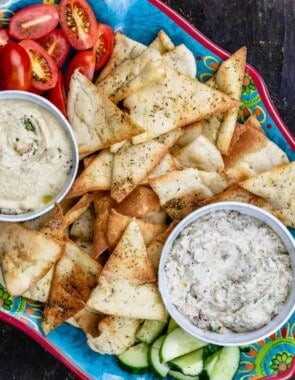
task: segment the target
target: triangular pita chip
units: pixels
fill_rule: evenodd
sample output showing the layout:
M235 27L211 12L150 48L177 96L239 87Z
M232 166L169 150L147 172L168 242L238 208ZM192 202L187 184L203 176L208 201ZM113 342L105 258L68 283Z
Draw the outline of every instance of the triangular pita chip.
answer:
M215 76L218 89L235 99L240 100L242 89L246 64L246 53L247 55L246 47L242 47L228 58L228 59L222 62ZM234 107L226 112L223 117L223 120L218 131L217 146L222 154L227 155L229 151L230 144L236 125L239 107Z
M1 223L0 230L0 262L4 279L8 292L13 296L21 295L25 292L46 274L62 254L63 244L57 240L54 240L37 231L32 230L15 223Z
M111 55L108 61L101 71L97 80L99 81L106 77L111 72L119 65L123 62L128 59L132 59L136 57L142 53L142 52L148 47L134 40L119 32L116 32L115 35L114 47Z
M235 144L231 144L229 156L224 156L225 169L225 173L230 183L237 183L261 172L269 170L278 165L289 162L288 158L284 151L278 147L275 143L268 139L263 130L259 122L255 117L251 116L245 123L241 133Z
M166 312L156 282L156 278L152 264L147 255L146 247L138 224L133 220L126 229L121 239L105 265L99 277L98 285L93 291L87 304L91 308L109 315L120 316L129 318L166 320Z
M101 265L99 264L88 255L84 253L72 242L68 241L65 246L64 254L56 264L48 301L47 301L43 312L41 326L46 335L53 329L74 315L80 310L84 308L91 292L97 283L98 276L101 270Z
M82 215L88 208L93 201L93 195L89 193L86 193L65 213L64 218L64 224L65 228L69 226L70 225Z
M46 303L48 299L52 281L53 276L54 272L54 265L41 279L26 291L23 295L23 297L25 297L29 299L43 303Z
M110 190L111 185L111 181L113 160L113 155L108 148L98 153L95 157L91 157L91 161L83 171L79 174L74 183L70 191L67 196L72 197L78 196L91 191L102 190Z
M119 241L127 226L132 221L132 217L121 214L112 209L108 219L107 228L107 240L110 248L113 249ZM138 226L139 226L146 245L148 245L153 238L161 233L166 230L166 225L149 222L142 219L137 219Z
M158 50L150 48L146 48L140 55L133 59L129 59L125 61L109 73L109 75L102 80L98 80L96 84L102 93L115 103L117 103L147 84L152 81L156 81L165 75L165 69L162 62L162 57Z
M90 205L84 213L77 219L73 222L71 226L69 231L69 235L71 239L78 240L86 242L90 242L92 240L93 236L93 226L95 215L93 205Z
M162 30L160 30L157 35L157 37L153 40L149 46L150 47L156 49L162 54L163 54L173 49L174 49L175 45L174 44L168 35Z
M131 119L137 124L145 128L146 132L132 141L135 143L146 141L177 128L181 127L209 116L217 113L224 112L230 108L240 103L220 91L214 90L195 79L183 74L179 73L174 69L166 66L166 76L156 83L153 82L128 97L124 101L124 106L129 109Z
M180 44L172 50L168 52L163 55L163 63L166 65L171 67L175 69L179 72L183 74L187 75L195 79L197 72L196 61L193 54L184 44Z
M162 158L162 159L159 163L149 175L141 184L148 185L148 179L151 178L166 174L177 169L178 168L177 164L177 160L169 153Z
M74 319L78 327L82 329L85 333L85 334L89 334L92 337L96 337L100 334L99 333L98 327L101 320L105 318L105 316L101 314L97 313L95 313L91 310L86 307L84 308L74 315L73 319Z
M99 90L85 75L76 70L71 78L68 100L68 116L76 138L80 155L84 156L93 153L94 151L109 147L115 143L132 137L142 132L144 128L140 127L131 120L127 114L123 112L104 95Z
M101 354L118 355L124 352L128 348L136 342L135 336L140 324L140 320L131 318L118 317L112 316L106 316L99 322L98 327L99 335L95 338L90 334L86 335L88 336L87 343L91 349Z
M280 219L284 220L284 223L292 227L295 227L295 161L284 165L279 165L270 170L258 174L246 180L239 183L240 186L250 192L264 199L277 209L280 215Z

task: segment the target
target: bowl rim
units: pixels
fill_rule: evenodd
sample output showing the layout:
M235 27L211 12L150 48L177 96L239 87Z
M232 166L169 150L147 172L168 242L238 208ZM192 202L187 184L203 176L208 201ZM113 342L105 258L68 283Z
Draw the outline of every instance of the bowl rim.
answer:
M12 215L14 214L4 214L0 213L0 222L24 222L41 216L53 209L55 205L63 200L69 191L76 177L79 163L79 154L76 139L72 128L68 120L56 106L43 96L31 92L19 90L2 90L0 93L0 100L9 100L11 99L28 101L38 105L52 114L59 122L60 127L64 130L71 144L72 156L73 162L67 181L59 192L49 203L38 209L27 213Z
M273 215L261 208L247 203L231 201L222 201L203 206L186 216L174 229L170 234L162 249L158 272L158 285L161 296L169 315L175 320L178 325L191 335L206 342L224 346L233 346L248 345L266 338L271 335L285 324L295 310L295 241L292 235L284 224ZM279 314L274 317L268 324L258 329L243 333L235 333L233 332L222 334L201 329L194 325L184 316L180 313L170 300L169 294L166 283L164 267L171 248L174 241L186 226L192 223L199 217L218 210L235 210L240 212L257 218L263 221L279 235L287 249L291 259L291 265L293 277L287 300Z

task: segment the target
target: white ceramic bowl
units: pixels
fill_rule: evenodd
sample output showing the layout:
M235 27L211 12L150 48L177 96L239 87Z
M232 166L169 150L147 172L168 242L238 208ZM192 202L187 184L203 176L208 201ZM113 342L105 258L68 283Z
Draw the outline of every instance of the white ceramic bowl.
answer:
M57 120L66 133L70 143L72 152L72 166L66 182L63 187L53 199L41 208L31 212L13 215L9 214L0 213L0 221L11 222L20 222L32 219L42 215L49 211L54 207L55 203L59 203L66 195L71 187L76 176L79 162L79 155L77 146L73 131L67 120L61 112L53 104L43 97L29 92L12 90L8 90L6 91L0 91L0 100L14 99L15 100L24 100L38 105L51 113Z
M181 221L174 229L168 238L163 248L159 268L159 289L164 303L170 315L182 328L195 337L214 344L227 346L232 345L246 345L260 340L270 335L280 328L290 317L295 310L295 240L289 231L279 220L269 213L257 207L248 204L237 202L221 202L208 205L196 210ZM288 298L285 304L278 315L273 318L268 324L258 329L253 331L237 333L235 332L219 333L203 330L191 323L188 318L182 315L171 301L164 268L169 254L172 248L173 243L183 229L199 218L207 214L219 210L235 210L243 214L249 215L263 221L279 235L291 257L291 262L293 278Z

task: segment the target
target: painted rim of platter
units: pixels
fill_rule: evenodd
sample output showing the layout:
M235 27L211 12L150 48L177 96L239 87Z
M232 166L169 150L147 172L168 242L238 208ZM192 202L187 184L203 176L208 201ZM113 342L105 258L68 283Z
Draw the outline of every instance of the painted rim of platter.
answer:
M50 353L59 361L63 364L75 375L82 380L90 380L90 377L69 358L66 357L54 344L49 341L37 331L31 328L16 318L0 310L0 319L5 322L17 328L32 338ZM181 28L199 42L222 59L227 58L230 54L212 41L201 32L193 26L184 18L181 15L159 0L147 0L156 7L172 20ZM253 80L261 98L265 106L271 117L293 150L295 150L295 139L280 116L275 106L272 102L269 92L263 79L256 69L247 64L247 68L246 70Z

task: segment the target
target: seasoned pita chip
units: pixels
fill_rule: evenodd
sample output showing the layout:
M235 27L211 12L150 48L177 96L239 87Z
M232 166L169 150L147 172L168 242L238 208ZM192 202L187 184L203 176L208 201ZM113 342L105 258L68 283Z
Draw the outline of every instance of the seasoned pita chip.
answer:
M240 100L245 71L246 61L246 53L247 55L246 47L242 47L228 58L228 59L222 62L215 76L217 85L219 90L222 91L235 99ZM226 112L223 117L223 119L218 132L217 143L217 147L223 155L228 155L230 143L235 129L239 108L235 107Z
M110 190L111 186L112 169L113 161L113 154L107 149L105 149L100 152L95 157L91 157L91 161L83 171L79 175L76 179L69 193L68 192L68 197L73 197L81 195L91 191L104 190Z
M107 228L107 240L110 248L113 249L119 241L124 232L126 228L132 220L133 218L119 213L112 209L108 219ZM153 238L161 233L166 230L166 225L149 222L141 219L136 219L139 226L145 242L148 245Z
M106 77L102 80L98 80L96 84L100 91L111 100L116 103L124 99L129 95L138 90L152 81L156 81L165 75L165 68L162 62L162 57L158 50L150 48L146 48L140 55L133 59L128 59L118 66Z
M124 106L129 109L131 119L137 124L143 127L147 131L135 138L132 143L137 143L149 140L160 135L220 112L224 112L233 107L239 105L239 101L236 101L220 91L214 90L195 79L183 74L179 73L174 69L166 66L166 76L156 83L151 83L135 93L127 97L124 101Z
M168 215L164 209L160 208L159 209L151 212L144 217L144 221L145 220L152 223L161 224L167 224L168 216Z
M37 301L42 303L46 303L48 299L52 281L53 276L54 272L54 265L41 279L26 291L22 296L32 300Z
M96 216L94 221L93 230L94 230L93 237L93 246L92 257L96 259L105 251L110 247L107 240L107 225L109 216L112 208L116 207L117 204L114 199L108 195L104 195L106 196L101 197L94 201L94 207L96 212Z
M149 175L142 183L142 184L147 185L149 184L148 179L151 178L166 174L177 169L178 168L176 159L169 153L167 154L166 154L155 168Z
M195 58L193 54L184 44L180 44L172 50L168 52L163 55L163 63L168 66L172 67L180 73L187 75L195 79L197 72L197 68Z
M184 169L186 166L187 168L191 167L206 171L221 172L224 168L224 164L223 159L220 153L216 147L207 138L201 135L194 140L190 143L181 149L175 156L175 157Z
M70 225L82 215L88 208L93 201L93 195L88 193L86 193L76 202L74 206L73 206L68 210L64 216L64 224L65 228L69 226Z
M86 242L90 242L92 240L93 234L93 226L95 214L92 205L90 205L87 209L79 218L74 221L70 228L69 233L71 239L78 240Z
M166 312L160 296L156 282L156 276L151 262L147 255L145 243L138 224L133 220L128 226L116 247L104 267L99 277L98 285L93 291L87 304L90 307L100 312L111 315L129 318L162 320L166 319Z
M246 180L239 183L240 186L250 192L264 199L272 205L276 210L277 208L281 220L290 227L295 227L295 161L287 164L277 166L270 170L258 174Z
M183 128L183 134L180 136L175 145L176 148L179 149L179 147L183 147L194 141L194 140L202 134L203 122L204 121L198 121L200 122L193 123ZM174 152L174 145L172 148L172 152Z
M89 334L90 336L95 338L99 335L99 331L98 328L100 321L102 321L105 317L104 315L97 313L95 313L91 310L86 307L84 307L84 308L74 315L73 319L74 319L78 327L82 329L85 333L85 334Z
M175 171L159 177L153 178L149 180L151 186L159 197L161 206L164 207L169 216L173 219L178 220L182 218L195 209L197 204L201 201L223 191L227 185L225 180L222 175L214 172L207 172L192 168L188 168L180 171Z
M160 30L157 35L157 36L148 47L156 49L162 54L163 54L173 49L174 49L175 46L169 36L162 30Z
M84 308L91 292L97 283L98 276L101 270L101 265L99 264L89 256L81 251L73 242L68 241L65 245L64 254L56 264L49 296L43 312L41 325L44 332L46 334Z
M153 190L145 186L139 185L119 204L114 207L117 212L124 215L137 218L144 218L146 215L160 207L160 205L158 197Z
M13 296L21 295L25 292L44 276L59 258L62 254L63 248L63 244L57 240L52 239L37 231L32 230L15 223L1 223L0 228L0 262L5 284L9 293Z
M85 241L77 239L76 241L75 239L75 243L83 253L85 253L91 256L92 256L93 246L93 245L92 241Z
M130 144L125 145L114 155L113 166L111 191L111 195L117 202L121 202L125 198L150 174L164 156L168 153L169 147L156 139L144 143L135 145Z
M101 71L97 80L99 81L103 79L107 76L119 65L126 60L135 58L143 52L146 48L148 47L134 40L119 32L116 32L115 35L114 47L111 55L108 61L104 67Z
M117 142L128 139L144 131L144 129L131 120L127 114L123 112L104 95L99 90L96 86L77 70L76 70L71 78L68 100L68 117L74 132L77 142L80 155L85 156L90 154L98 150L106 148Z
M113 144L110 148L110 152L112 153L116 153L122 148L125 143L127 143L127 141L126 140Z
M140 324L140 320L131 318L118 317L110 316L106 316L98 323L98 336L94 338L91 334L87 334L87 343L91 349L101 354L118 355L124 352L128 348L136 342L135 336Z
M235 144L231 144L230 149L230 155L224 157L225 169L225 173L228 179L229 183L237 183L261 172L269 170L278 165L289 162L287 155L273 142L267 138L259 122L255 117L251 116L245 123L242 128L237 128L237 130L241 129L242 131Z

